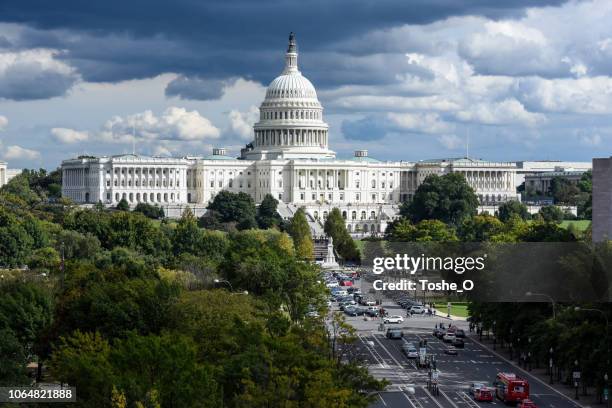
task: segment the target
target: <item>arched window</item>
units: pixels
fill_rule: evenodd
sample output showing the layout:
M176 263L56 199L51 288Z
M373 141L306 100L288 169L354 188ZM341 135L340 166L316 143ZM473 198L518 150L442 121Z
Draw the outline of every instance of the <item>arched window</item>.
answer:
M342 212L342 216L346 221L347 217L347 212L345 211Z
M351 218L352 220L356 220L357 218L357 213L356 211L352 211L352 215Z
M370 215L370 219L376 219L376 216L375 211L371 211Z
M366 218L366 213L367 212L363 211L361 213L361 220L365 220Z
M363 229L364 232L368 232L368 225L366 224L364 224Z

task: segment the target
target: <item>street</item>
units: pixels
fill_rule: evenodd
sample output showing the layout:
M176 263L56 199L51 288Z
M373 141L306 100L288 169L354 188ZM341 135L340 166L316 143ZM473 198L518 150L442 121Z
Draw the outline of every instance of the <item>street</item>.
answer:
M376 318L366 320L363 316L355 317L346 316L347 322L357 329L358 341L358 355L366 364L371 374L378 379L387 379L390 383L384 392L379 393L376 401L370 405L371 408L394 407L445 407L452 408L497 405L503 406L503 402L497 399L492 402L475 402L468 390L470 382L486 382L492 384L498 372L513 372L527 380L530 386L530 398L539 407L555 408L580 407L576 403L552 389L545 383L512 365L501 356L477 342L473 337L465 338L465 349L458 349L458 356L448 355L443 352L449 346L431 334L435 324L444 323L447 327L450 322L468 333L468 323L463 320L454 321L438 316L419 315L405 319L403 323L386 325L386 327L401 327L404 333L404 339L386 339L385 332L377 330L381 319ZM416 361L406 358L401 350L402 342L411 342L418 346L420 340L427 340L427 354L434 354L439 372L439 395L435 396L427 389L428 370L416 366ZM383 298L383 306L390 315L406 316L406 312L389 300Z

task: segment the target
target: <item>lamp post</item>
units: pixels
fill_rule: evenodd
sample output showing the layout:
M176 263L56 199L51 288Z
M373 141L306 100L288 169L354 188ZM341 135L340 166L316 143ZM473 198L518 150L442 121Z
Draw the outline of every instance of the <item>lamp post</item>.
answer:
M608 408L610 408L610 404L609 387L609 381L608 383L609 378L607 373L605 373L604 376L604 391L603 393L604 401L606 401L606 404Z
M578 391L579 387L580 373L578 365L579 364L577 358L574 362L575 368L575 372L574 370L573 376L575 391L575 399L579 401L579 395Z
M527 360L528 370L531 371L531 338L529 335L528 340L528 349Z
M549 351L549 364L550 378L550 382L549 382L552 386L553 382L553 354L554 350L552 346Z
M493 349L496 350L496 342L497 338L496 327L496 322L494 319L493 324Z
M542 293L525 292L525 296L529 297L536 296L540 296L545 297L551 302L552 306L553 319L555 320L556 318L556 304L553 298L549 295Z
M513 358L513 328L510 328L510 341L509 345L510 349L510 360L514 359Z

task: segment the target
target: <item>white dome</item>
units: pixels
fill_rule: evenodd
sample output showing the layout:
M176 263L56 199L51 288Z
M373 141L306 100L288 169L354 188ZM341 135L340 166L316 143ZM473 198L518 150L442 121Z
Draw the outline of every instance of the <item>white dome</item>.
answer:
M293 72L281 75L274 79L267 88L266 99L274 99L281 98L285 99L300 98L317 99L317 96L315 88L309 80L298 72Z

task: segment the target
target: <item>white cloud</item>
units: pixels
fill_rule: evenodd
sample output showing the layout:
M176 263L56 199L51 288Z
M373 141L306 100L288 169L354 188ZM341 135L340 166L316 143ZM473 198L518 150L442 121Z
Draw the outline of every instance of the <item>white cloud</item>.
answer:
M0 115L0 131L4 130L8 124L8 119L4 116Z
M238 135L242 140L250 140L253 136L253 124L259 119L259 109L252 105L247 112L242 112L235 110L231 110L228 115L230 131L234 134Z
M6 146L6 148L4 151L4 158L9 159L36 159L40 157L40 152L35 150L29 149L16 145Z
M450 150L455 150L463 146L464 142L457 136L453 134L449 134L451 135L443 135L438 138L439 143L446 148Z
M580 138L580 143L584 145L593 147L595 146L599 146L601 143L602 139L600 135L601 134L596 133L594 134L586 135L582 135Z
M392 123L400 129L432 134L438 134L448 132L452 129L452 125L443 121L437 113L389 113L387 116Z
M209 139L217 139L220 135L220 131L206 118L202 116L196 110L188 111L184 108L174 107L169 107L158 117L150 110L122 117L116 116L107 121L104 125L102 131L97 134L102 141L123 143L134 139L148 141L165 140L198 141Z
M467 110L464 110L457 113L458 119L463 121L476 122L491 125L519 125L534 126L543 122L547 119L540 113L528 112L523 105L515 99L507 99L500 102L474 105Z
M0 98L19 100L44 99L64 95L80 78L73 68L57 58L61 51L50 49L30 49L14 52L0 52Z
M52 128L51 133L56 140L62 143L69 144L88 140L89 136L88 132L73 130L75 129L63 128Z
M588 114L612 114L612 78L607 76L599 76L597 77L568 78L558 79L530 78L519 80L517 88L519 93L518 98L527 106L534 110L549 112L579 113Z

